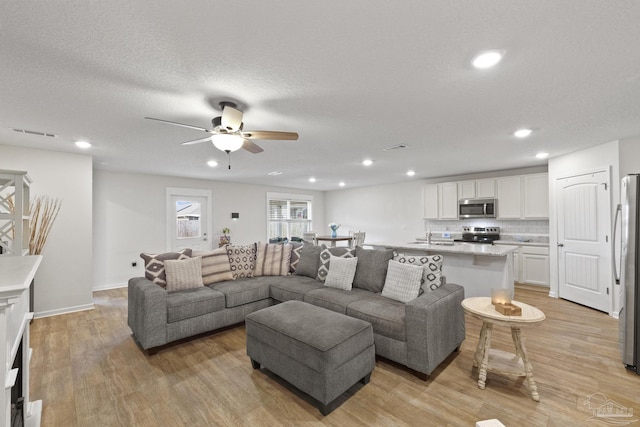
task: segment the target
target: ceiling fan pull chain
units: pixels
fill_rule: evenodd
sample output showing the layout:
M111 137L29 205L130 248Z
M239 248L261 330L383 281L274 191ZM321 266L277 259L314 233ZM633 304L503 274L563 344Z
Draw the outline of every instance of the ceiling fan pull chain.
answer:
M230 161L230 153L232 153L228 150L225 150L228 156L228 170L232 169L231 168Z

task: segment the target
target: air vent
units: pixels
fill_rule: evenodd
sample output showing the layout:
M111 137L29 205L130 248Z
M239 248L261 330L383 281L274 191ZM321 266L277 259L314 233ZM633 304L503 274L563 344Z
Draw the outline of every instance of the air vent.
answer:
M27 130L25 129L9 128L16 132L21 133L33 135L44 136L46 137L57 138L57 134L48 133L37 131Z
M408 146L404 144L399 144L397 145L384 148L382 149L385 151L390 151L404 149L408 148Z

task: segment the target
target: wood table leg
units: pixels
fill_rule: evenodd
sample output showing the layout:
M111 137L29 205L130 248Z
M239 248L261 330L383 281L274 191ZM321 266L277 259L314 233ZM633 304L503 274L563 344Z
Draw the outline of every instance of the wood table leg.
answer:
M483 322L483 326L481 328L478 342L474 356L473 363L473 367L479 367L481 363L484 345L484 342L486 338L486 328L485 326L486 322Z
M479 340L479 348L481 343L482 343L481 353L482 359L480 363L478 386L481 389L485 389L489 355L490 351L491 338L493 326L493 324L488 322L483 322L481 337L484 335L484 339Z
M520 328L513 327L511 328L513 341L516 349L516 353L522 360L527 380L528 380L531 396L534 401L539 402L540 399L535 381L533 377L533 368L529 360L523 343L521 337L521 332Z

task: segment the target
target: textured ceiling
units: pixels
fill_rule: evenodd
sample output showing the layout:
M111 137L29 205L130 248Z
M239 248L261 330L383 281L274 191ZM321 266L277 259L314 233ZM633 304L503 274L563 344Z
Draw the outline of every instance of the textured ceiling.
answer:
M351 187L426 178L543 165L534 155L545 150L553 157L612 140L640 135L640 1L541 0L439 1L162 1L1 1L0 7L0 144L78 152L73 142L80 139L91 141L95 168L322 190L337 189L339 180ZM245 106L245 130L298 131L299 141L257 141L265 152L255 155L242 150L231 155L232 170L227 170L227 156L208 143L184 147L178 143L204 136L201 132L144 120L145 115L209 128L211 118L218 116L217 101L230 98ZM474 53L487 48L503 48L507 54L497 68L479 71L468 65ZM55 133L56 139L15 133L9 127ZM518 140L509 134L523 126L536 130L527 140ZM409 147L401 151L381 150L399 143ZM359 162L370 157L374 165L365 169ZM204 162L214 159L221 165L210 169ZM410 168L417 172L412 179L404 174ZM283 171L281 176L267 176L273 170Z

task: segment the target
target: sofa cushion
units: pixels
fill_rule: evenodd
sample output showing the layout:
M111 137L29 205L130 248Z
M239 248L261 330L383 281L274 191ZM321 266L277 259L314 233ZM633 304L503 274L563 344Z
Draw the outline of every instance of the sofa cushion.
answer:
M346 307L353 302L370 297L373 294L369 291L355 288L349 291L342 290L324 287L323 288L309 291L305 293L303 300L314 305L328 309L339 313L346 314Z
M178 252L172 252L156 254L141 253L140 256L145 262L145 278L164 288L166 287L166 274L164 266L164 260L171 260L186 259L191 257L192 253L192 249L185 249Z
M231 271L234 279L243 278L248 278L253 276L253 271L255 267L256 251L256 243L242 246L236 245L226 245Z
M320 260L320 253L323 247L312 245L304 244L301 253L295 273L297 275L306 276L311 278L316 279Z
M262 276L285 276L289 274L291 252L292 246L288 244L270 244L258 242L257 246L255 267L253 273L253 277Z
M321 245L320 259L320 263L318 267L316 279L324 282L329 271L330 265L331 255L346 258L355 257L355 250L351 248L345 247L328 247L325 245Z
M291 273L295 273L302 252L303 244L299 242L292 242L290 244L292 248L291 252L290 263L290 271Z
M351 290L358 260L357 258L348 258L338 257L331 255L330 267L325 280L325 286L345 290Z
M269 285L273 279L268 277L247 278L239 279L232 281L223 282L216 284L210 286L225 295L225 304L227 308L235 307L264 299L269 298Z
M167 291L176 291L202 287L204 287L201 270L201 258L198 257L181 260L168 260L164 261L166 274L166 287Z
M282 302L290 300L296 300L303 301L304 294L311 290L323 288L323 284L314 279L303 276L299 276L294 274L286 277L279 277L278 280L274 281L270 284L270 296L275 300Z
M423 270L422 266L416 266L408 264L404 264L391 260L389 265L383 290L381 295L392 299L406 303L418 297L421 289Z
M347 308L346 314L352 317L367 321L373 325L374 333L398 340L402 341L406 341L405 315L405 304L376 294L368 298L353 302Z
M222 247L211 251L194 251L192 255L195 257L199 255L202 259L202 276L204 285L208 285L219 282L229 280L233 280L229 258L226 247Z
M427 291L436 289L443 284L442 275L442 271L443 257L440 255L408 255L400 253L401 254L395 254L393 259L401 263L415 265L423 266L423 279L422 290Z
M225 309L225 298L223 294L206 286L199 288L175 292L167 292L167 322L170 323L196 317Z
M381 292L384 285L388 266L388 262L393 256L393 249L386 249L382 250L376 249L364 249L361 247L356 247L356 257L358 257L358 263L354 280L353 287L369 290L373 292Z

